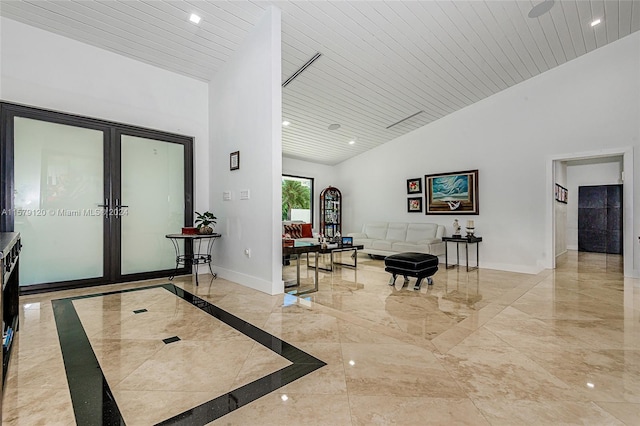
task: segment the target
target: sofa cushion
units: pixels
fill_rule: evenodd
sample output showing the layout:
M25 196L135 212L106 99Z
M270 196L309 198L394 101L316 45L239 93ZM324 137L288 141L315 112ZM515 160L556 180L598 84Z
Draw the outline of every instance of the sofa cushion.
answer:
M407 237L407 223L388 223L387 233L384 239L386 240L399 241L405 241Z
M382 240L386 238L388 223L386 222L376 222L363 225L363 233L365 233L368 238Z
M366 234L364 233L360 233L361 232L357 233L349 233L346 235L352 237L355 239L366 239L368 238Z
M413 223L408 225L407 236L406 241L415 243L424 240L432 240L436 238L438 228L438 224L428 223Z
M427 253L431 253L431 244L418 244L403 242L397 242L392 244L390 251L399 252L399 253L406 252L414 252Z
M363 249L371 248L374 241L378 241L377 240L366 238L354 238L353 244L356 245L363 245Z
M396 241L386 240L376 240L372 242L371 247L372 249L383 250L391 250L392 248L392 244Z

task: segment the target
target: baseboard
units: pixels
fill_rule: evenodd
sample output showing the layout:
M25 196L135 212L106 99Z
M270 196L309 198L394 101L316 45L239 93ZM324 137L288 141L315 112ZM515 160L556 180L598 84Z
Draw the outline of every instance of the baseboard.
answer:
M547 268L539 266L534 266L520 265L508 264L485 262L480 261L480 269L491 269L518 273L531 274L535 275ZM475 259L473 259L473 263L475 266ZM461 261L462 264L462 258Z
M271 295L280 294L284 293L284 283L281 279L278 283L273 283L264 279L230 270L214 265L212 265L212 270L217 274L218 278L221 278ZM205 274L209 273L208 267L204 266L203 269L199 269L199 273Z

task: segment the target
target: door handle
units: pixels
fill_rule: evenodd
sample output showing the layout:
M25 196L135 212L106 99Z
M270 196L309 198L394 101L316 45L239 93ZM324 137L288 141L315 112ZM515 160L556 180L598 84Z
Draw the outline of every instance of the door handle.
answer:
M120 205L119 200L120 199L115 199L115 202L116 208L127 208L130 206L126 205Z
M107 208L109 207L108 199L105 199L104 204L97 204L98 207L102 207Z
M120 200L116 198L115 201L115 207L116 217L120 217L122 214L121 209L123 208L127 208L130 206L126 205L122 205L120 204Z

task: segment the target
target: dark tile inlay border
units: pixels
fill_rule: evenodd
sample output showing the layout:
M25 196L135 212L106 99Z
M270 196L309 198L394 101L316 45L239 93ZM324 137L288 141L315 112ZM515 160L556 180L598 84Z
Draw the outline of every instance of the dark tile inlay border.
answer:
M152 289L162 287L247 336L293 363L275 372L177 415L158 424L161 425L204 425L288 384L326 365L323 361L318 359L210 303L172 284L153 286L53 300L52 303L77 425L125 425L124 421L73 305L73 300Z
M53 309L71 397L77 424L88 425L125 425L119 410L105 378L72 302L72 298L66 299L52 300Z
M147 312L148 312L147 309L137 309L139 310L134 310L133 313L136 314Z
M166 344L168 344L182 340L177 336L173 336L173 337L163 339L163 342Z

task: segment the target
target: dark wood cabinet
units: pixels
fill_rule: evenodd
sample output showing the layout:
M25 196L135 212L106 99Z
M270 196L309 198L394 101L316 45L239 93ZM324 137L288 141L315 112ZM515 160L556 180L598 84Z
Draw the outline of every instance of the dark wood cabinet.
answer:
M0 235L0 261L2 290L0 294L0 305L3 329L2 374L0 380L2 380L1 387L4 387L4 380L6 375L13 342L18 328L19 290L19 255L22 247L19 233L11 232L2 232Z
M342 233L341 225L342 199L341 193L337 188L330 186L321 191L320 198L320 230L319 232L328 238L333 238L338 233Z

